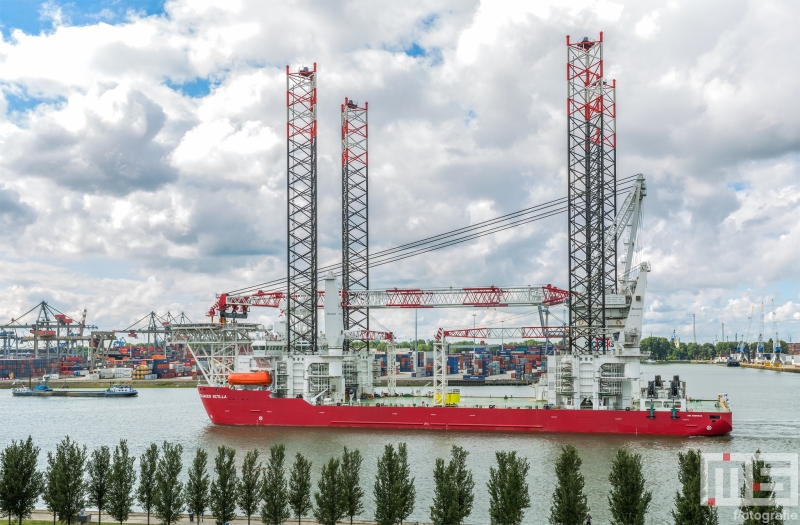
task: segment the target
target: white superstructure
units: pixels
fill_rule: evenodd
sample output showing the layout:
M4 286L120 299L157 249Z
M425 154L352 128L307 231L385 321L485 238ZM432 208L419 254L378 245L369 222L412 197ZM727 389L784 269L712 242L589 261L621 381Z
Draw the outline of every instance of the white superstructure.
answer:
M640 367L643 356L640 350L645 294L650 266L647 262L632 266L633 256L639 226L641 206L646 192L645 179L640 174L615 219L613 229L607 233L607 238L620 237L625 230L629 230L624 253L623 272L619 277L618 293L606 293L605 341L580 342L577 346L588 350L578 353L566 353L546 357L546 372L538 384L534 386L536 398L556 407L579 409L647 409L652 404L655 409L670 409L674 406L686 408L685 384L676 378L668 382L657 379L642 385Z

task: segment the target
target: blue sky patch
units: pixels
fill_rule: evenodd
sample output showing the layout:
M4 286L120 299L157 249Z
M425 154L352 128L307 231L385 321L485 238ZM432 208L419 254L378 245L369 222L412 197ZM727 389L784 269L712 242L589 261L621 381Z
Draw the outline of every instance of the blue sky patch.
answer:
M200 78L196 78L195 80L179 84L167 80L166 85L172 89L193 98L201 98L210 94L211 84L208 79Z
M441 50L437 48L425 49L415 42L409 47L404 50L404 53L409 56L415 58L426 58L430 60L430 65L435 66L439 64L443 61Z
M416 43L412 43L412 45L403 51L409 56L414 57L422 57L426 56L426 51Z
M430 30L434 24L435 24L439 17L439 15L434 13L422 19L421 23L423 27L426 31Z
M115 24L124 22L128 11L134 11L146 16L164 14L164 0L81 0L44 2L40 0L0 0L0 31L6 40L14 29L19 29L28 34L37 35L44 31L49 31L53 29L53 19L46 15L45 3L49 5L51 9L60 7L64 25L89 25L101 22Z
M748 187L747 183L743 181L740 181L736 182L732 182L727 184L728 187L733 189L738 192L742 191Z
M7 113L21 113L35 108L41 104L46 103L53 104L66 102L66 97L45 98L5 92L4 91L3 95L7 103Z

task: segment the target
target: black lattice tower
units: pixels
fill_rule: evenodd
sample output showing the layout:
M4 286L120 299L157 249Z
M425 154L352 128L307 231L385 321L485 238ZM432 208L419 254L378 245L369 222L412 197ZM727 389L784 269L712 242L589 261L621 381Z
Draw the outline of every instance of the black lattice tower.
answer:
M312 69L304 67L292 73L287 65L287 153L288 283L287 306L286 310L288 347L290 352L316 353L317 336L317 145L317 120L316 116L317 90L316 62Z
M609 82L603 81L603 138L602 142L603 152L604 208L604 223L606 233L611 229L616 215L617 205L616 149L616 97L615 93L616 79ZM617 251L618 237L610 237L605 239L606 244L610 244L613 248L606 253L604 264L605 268L605 289L612 293L616 293L618 286L618 262Z
M357 102L345 98L345 102L341 107L342 149L342 258L343 264L342 285L343 317L345 330L354 329L369 329L369 309L352 309L348 307L348 291L369 289L368 203L368 102L360 107Z
M603 348L605 315L606 259L603 254L605 241L606 213L605 147L603 62L601 33L598 41L585 38L573 44L567 36L567 68L568 92L567 105L568 127L568 220L571 350L577 354Z

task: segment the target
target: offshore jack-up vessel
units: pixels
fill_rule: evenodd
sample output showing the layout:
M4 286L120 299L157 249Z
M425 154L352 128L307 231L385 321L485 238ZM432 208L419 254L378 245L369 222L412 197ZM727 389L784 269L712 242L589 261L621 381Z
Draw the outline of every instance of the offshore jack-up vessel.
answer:
M631 266L642 200L646 193L644 177L639 175L621 207L607 238L618 238L629 229L624 267L616 294L606 293L604 337L593 342L578 341L587 350L558 352L547 357L542 376L526 393L508 399L465 397L448 388L447 365L450 337L569 337L570 329L554 327L458 330L440 330L440 340L434 344L433 396L396 396L394 341L388 332L344 331L342 294L332 273L325 277L324 299L325 328L316 351L288 351L285 321L279 320L262 341L256 342L260 325L239 323L171 326L173 342L188 345L208 384L197 388L212 423L225 425L339 427L488 431L588 433L619 433L641 435L714 436L732 431L732 414L725 393L712 400L693 399L678 376L663 382L658 375L652 380L641 380L640 361L647 356L640 351L646 284L650 267L647 262ZM541 287L367 291L347 293L349 304L373 309L389 307L524 306L569 302L569 308L581 308L564 292L548 285ZM374 349L346 349L345 340L383 339L387 342L388 374L386 389L377 387L379 372ZM236 298L239 305L285 307L285 297L278 293ZM229 305L223 296L218 306L222 312Z

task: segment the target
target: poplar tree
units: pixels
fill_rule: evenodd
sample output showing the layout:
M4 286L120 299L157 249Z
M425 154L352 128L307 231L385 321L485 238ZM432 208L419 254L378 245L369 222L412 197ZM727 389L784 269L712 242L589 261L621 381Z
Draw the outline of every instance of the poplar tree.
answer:
M339 485L340 477L340 461L336 458L331 458L327 464L322 467L321 477L318 482L318 490L314 495L315 505L313 513L316 520L322 525L333 525L345 516L344 502L341 489Z
M236 504L238 493L238 481L235 464L235 449L223 445L218 448L218 453L215 459L215 471L216 477L210 487L210 509L216 519L216 525L222 525L233 520L236 516Z
M42 499L48 511L50 511L53 516L53 525L56 525L57 513L56 509L58 505L59 496L55 488L57 484L55 481L59 474L55 469L50 467L49 453L48 455L48 465L44 473L44 484L42 492Z
M261 510L262 520L266 525L279 525L290 516L286 477L284 468L285 460L285 446L281 444L276 444L270 447L270 457L264 470L261 486L261 495L263 502Z
M530 467L526 458L517 458L516 451L508 452L497 451L496 454L497 468L490 467L490 478L487 486L490 497L490 503L489 512L491 525L521 525L526 510L531 504L529 492L529 486L526 480Z
M652 493L646 490L644 477L642 471L641 455L631 453L622 447L617 453L612 463L612 467L609 479L611 486L611 493L607 496L612 517L612 525L644 525L647 511L652 498Z
M130 455L126 440L121 440L119 445L115 447L111 471L108 498L108 514L121 524L128 519L134 502L134 496L133 492L136 479L136 473L134 467L135 457Z
M760 448L751 460L752 480L746 475L740 490L741 502L739 509L744 518L743 525L780 525L784 523L783 516L783 507L775 502L775 492L770 488L761 491L760 487L770 487L773 481L768 472L772 465L760 459ZM754 489L757 484L760 490L752 490L752 499L748 495L747 487L749 483ZM756 503L753 499L767 499L769 503ZM747 472L747 466L743 463L742 468Z
M410 478L410 470L407 459L407 449L405 443L400 443L396 452L391 444L385 446L384 453L378 461L376 479L374 486L375 512L375 519L378 525L395 525L402 522L413 512L415 496L414 478Z
M36 470L40 449L33 444L32 437L29 436L26 441L14 441L2 451L0 451L0 510L7 515L9 524L12 518L16 519L19 525L22 525L22 520L29 517L44 487L44 475Z
M156 472L159 459L159 451L158 447L155 443L151 443L150 447L144 452L140 458L140 479L137 491L137 498L140 504L147 514L147 525L150 525L150 516L155 498L156 492Z
M584 491L585 479L580 471L582 463L576 448L569 443L561 446L561 452L556 461L555 470L557 484L552 499L551 514L548 522L552 525L572 525L582 523L589 512L586 495Z
M344 505L345 516L349 517L351 525L354 517L363 511L363 503L362 503L364 492L360 485L360 471L363 458L359 450L350 451L344 446L344 452L342 457L340 473L341 477L340 483Z
M155 491L153 503L154 510L162 525L172 525L180 521L185 502L184 497L184 484L179 480L182 469L182 457L183 447L179 444L173 444L165 441L162 446L161 457L159 458L155 474Z
M103 510L105 509L108 497L109 482L111 471L111 456L109 447L104 445L97 449L93 450L87 465L87 470L88 478L87 489L88 503L98 508L98 523L101 523L101 518Z
M203 449L198 448L188 474L188 481L186 487L186 498L188 510L196 516L198 522L200 517L205 511L209 504L209 495L210 477L207 471L207 464L208 456L207 452Z
M403 521L412 513L414 509L416 492L415 487L415 478L411 478L408 460L407 447L405 443L398 444L397 461L397 483L398 511L396 517L398 522L402 525Z
M718 525L718 519L717 508L710 506L701 505L701 456L699 450L688 450L686 454L678 453L679 464L679 472L678 477L683 488L675 494L675 507L671 512L675 525Z
M291 471L289 482L288 502L291 510L297 518L299 525L302 517L306 516L312 509L311 496L311 462L307 460L299 453L297 453Z
M433 504L430 508L430 517L435 525L461 525L466 517L471 513L474 499L474 483L471 472L466 468L466 458L468 454L463 448L454 445L451 450L451 459L447 466L442 458L436 458L434 473L434 497Z
M14 496L12 492L13 489L9 481L16 478L13 472L13 466L16 462L18 453L16 449L16 443L12 441L12 445L0 452L0 517L8 517L8 525L11 525L11 508L13 505Z
M258 461L259 453L257 449L254 449L246 453L242 466L242 470L238 500L239 506L242 511L247 517L248 525L250 525L251 516L257 512L259 504L261 500L261 477L262 465Z
M61 522L65 521L70 525L85 503L86 485L84 478L84 469L86 462L87 452L85 446L79 446L67 436L57 446L55 454L48 453L48 467L46 475L47 483L44 495L47 506Z
M394 484L396 476L397 466L397 460L393 445L390 444L385 446L383 455L378 459L376 478L374 486L375 514L375 519L378 525L394 525L398 522L395 520L397 503L394 499Z

